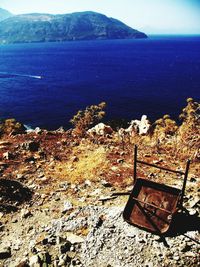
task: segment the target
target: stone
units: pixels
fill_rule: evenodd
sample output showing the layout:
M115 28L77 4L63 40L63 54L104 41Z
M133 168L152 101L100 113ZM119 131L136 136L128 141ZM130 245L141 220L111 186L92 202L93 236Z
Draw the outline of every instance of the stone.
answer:
M124 163L124 159L117 159L117 163L120 164Z
M8 247L0 248L0 259L6 259L11 257L11 248L9 245Z
M85 183L85 185L90 187L92 184L90 180L85 180L84 185Z
M14 245L13 243L12 249L18 251L20 248L22 244L21 240L17 239L16 238Z
M72 233L67 233L67 239L71 244L82 243L84 242L84 239L83 238Z
M198 211L195 209L190 209L188 210L190 215L193 216L198 215Z
M21 219L30 217L31 216L32 216L31 212L27 209L22 209L21 212Z
M34 128L36 129L29 129L29 128L25 131L29 134L30 133L33 133L38 134L42 132L42 130L38 127Z
M29 258L29 263L30 267L40 267L39 259L38 255L35 255Z
M17 223L18 221L18 219L17 218L13 218L12 221L12 223Z
M146 115L143 115L141 118L141 120L133 120L130 122L130 126L126 129L121 128L118 133L119 133L120 136L125 134L134 135L135 133L139 133L139 135L147 135L149 131L151 126L149 120L148 120Z
M196 178L192 177L190 178L190 182L196 182L198 180Z
M191 208L193 208L197 207L200 203L200 196L194 196L196 197L192 198L193 199L189 201L189 204Z
M3 154L3 159L9 160L12 159L12 154L8 151L4 153Z
M98 135L99 135L103 136L108 134L108 135L113 133L113 129L109 126L104 124L105 123L100 123L98 124L92 128L87 131L87 133L93 136Z
M111 183L107 182L106 180L102 180L101 183L104 187L112 187Z
M73 207L72 203L69 201L65 201L64 203L64 207L62 212L64 213L72 209Z

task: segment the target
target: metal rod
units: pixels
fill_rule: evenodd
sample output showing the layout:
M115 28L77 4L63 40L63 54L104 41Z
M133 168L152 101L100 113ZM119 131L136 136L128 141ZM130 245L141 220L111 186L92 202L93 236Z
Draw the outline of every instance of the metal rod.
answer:
M135 145L134 148L134 171L133 180L134 184L135 184L137 177L137 148L138 150L137 145Z
M118 192L112 193L111 197L112 196L119 196L130 195L131 191L129 192Z
M171 172L176 173L183 175L186 174L184 172L172 170L164 167L158 166L154 164L148 163L143 161L137 160L137 162L145 165L157 168L163 170Z
M150 206L163 211L167 213L171 214L173 213L163 208L161 208L153 204L146 202L145 202L134 197L131 198L137 202L141 202L140 203L149 205Z
M183 186L181 194L180 202L180 206L182 209L183 205L183 201L186 185L186 184L188 176L189 168L190 164L190 160L187 161L186 169L184 177Z

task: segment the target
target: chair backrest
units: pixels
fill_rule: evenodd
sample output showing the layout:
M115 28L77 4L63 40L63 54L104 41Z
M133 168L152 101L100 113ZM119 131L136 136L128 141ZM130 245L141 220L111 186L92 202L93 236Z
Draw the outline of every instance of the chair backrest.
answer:
M138 160L137 153L138 155L138 149L137 145L135 145L134 150L134 172L133 177L134 185L137 179L137 163L138 163L152 167L163 170L169 172L175 173L177 174L184 175L183 186L182 186L180 202L180 206L182 206L183 202L184 193L185 193L186 184L188 176L189 168L190 164L190 160L187 160L185 172L174 170L164 167L156 165L157 164L152 164L144 161Z

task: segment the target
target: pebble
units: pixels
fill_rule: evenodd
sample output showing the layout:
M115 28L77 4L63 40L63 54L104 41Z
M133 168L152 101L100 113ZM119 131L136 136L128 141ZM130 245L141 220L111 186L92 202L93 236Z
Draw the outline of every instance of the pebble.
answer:
M31 212L27 209L22 209L21 212L21 219L30 217L31 216L32 216Z
M83 238L72 233L68 233L67 235L67 239L71 244L82 243L84 242L84 239Z
M73 207L72 203L69 201L65 201L64 203L64 207L62 212L64 213L72 209Z
M29 258L29 263L30 267L39 267L40 266L39 263L39 259L38 255L35 255Z

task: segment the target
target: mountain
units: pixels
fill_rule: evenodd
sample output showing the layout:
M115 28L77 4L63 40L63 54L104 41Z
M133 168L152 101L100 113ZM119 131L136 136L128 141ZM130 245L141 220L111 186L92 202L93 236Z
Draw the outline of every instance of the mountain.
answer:
M8 11L4 9L0 8L0 21L1 21L8 18L12 16L12 14Z
M112 18L109 18L102 14L88 11L62 15L40 14L36 13L13 16L5 20L0 22L0 43L11 43L34 42L64 41L79 40L111 39L117 39L148 38L145 34L129 27L120 21Z

